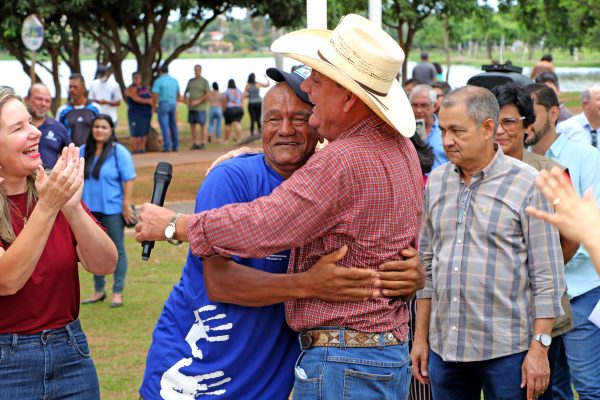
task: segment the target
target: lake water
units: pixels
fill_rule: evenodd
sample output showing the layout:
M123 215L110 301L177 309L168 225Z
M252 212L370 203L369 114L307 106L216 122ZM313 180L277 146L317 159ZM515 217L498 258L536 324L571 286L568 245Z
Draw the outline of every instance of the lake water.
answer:
M229 79L233 78L241 91L244 87L249 73L255 72L258 81L265 81L264 72L267 68L275 66L275 58L264 58L196 59L179 59L172 62L169 67L171 75L178 80L183 92L188 80L193 77L193 66L200 63L203 68L203 75L212 84L215 80L219 85L220 89L224 90ZM556 68L560 81L562 91L581 91L595 83L600 82L600 68ZM19 62L9 60L0 62L0 85L12 86L20 95L25 95L30 85L29 76L24 73ZM464 65L452 65L449 82L452 87L458 87L466 84L469 78L474 75L482 72L480 68ZM92 81L96 68L96 62L92 60L86 60L81 62L82 72L87 84ZM62 97L67 96L69 70L66 64L62 64L59 69L61 83ZM125 60L123 64L123 71L126 84L131 84L131 73L135 71L137 65L135 60ZM54 96L54 88L52 82L51 75L41 67L37 66L36 71L41 78L49 87ZM284 67L287 71L296 63L294 60L285 58ZM409 76L415 63L409 62L408 68ZM524 68L524 74L529 75L529 68Z

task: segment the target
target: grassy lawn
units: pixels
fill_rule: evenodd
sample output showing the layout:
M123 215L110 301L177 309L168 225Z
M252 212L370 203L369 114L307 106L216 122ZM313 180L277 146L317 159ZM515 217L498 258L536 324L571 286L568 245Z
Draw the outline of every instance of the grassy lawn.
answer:
M152 331L166 299L173 285L179 280L187 253L187 245L173 246L165 242L157 243L148 262L141 261L141 246L128 235L125 242L129 261L126 287L124 293L124 307L113 309L109 307L110 293L112 286L112 277L107 277L107 291L109 295L106 302L81 306L80 318L89 341L93 357L97 368L101 386L101 399L138 399L137 393L143 374L146 354L151 340ZM93 291L92 275L81 269L80 277L82 298L88 297Z

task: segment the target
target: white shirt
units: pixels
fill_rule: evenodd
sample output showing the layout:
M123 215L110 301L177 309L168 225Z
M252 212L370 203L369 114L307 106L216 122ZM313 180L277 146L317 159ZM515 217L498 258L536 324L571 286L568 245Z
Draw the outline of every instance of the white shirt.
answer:
M121 93L119 87L114 83L110 81L105 81L101 79L96 79L91 84L89 89L88 98L93 101L105 100L113 102L122 99ZM115 125L117 124L117 107L106 104L98 105L101 113L109 115L112 119Z

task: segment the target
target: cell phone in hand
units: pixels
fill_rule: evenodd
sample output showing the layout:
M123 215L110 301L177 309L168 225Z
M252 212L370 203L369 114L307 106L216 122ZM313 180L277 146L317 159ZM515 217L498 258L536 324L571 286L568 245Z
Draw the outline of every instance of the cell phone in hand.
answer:
M425 143L427 139L427 135L425 125L425 120L423 119L418 119L414 122L416 122L416 132L423 141Z

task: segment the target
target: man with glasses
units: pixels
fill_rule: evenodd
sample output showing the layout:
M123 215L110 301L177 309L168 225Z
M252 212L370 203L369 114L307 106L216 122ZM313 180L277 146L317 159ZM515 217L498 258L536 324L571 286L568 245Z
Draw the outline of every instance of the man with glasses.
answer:
M559 135L564 135L573 141L592 145L593 147L598 148L599 144L598 134L600 131L600 86L592 86L585 90L581 95L581 99L582 113L574 116L558 124L556 130Z
M565 274L573 315L574 329L563 335L564 353L559 356L557 370L552 374L554 379L561 381L561 376L568 375L563 384L554 385L555 398L572 398L570 393L564 396L556 390L570 391L568 376L569 372L580 399L600 399L600 328L587 319L600 299L600 278L595 269L588 253L583 247L579 247L575 254L566 266ZM581 196L586 192L591 190L597 203L600 201L600 153L587 144L577 143L564 134L558 135L555 126L559 111L559 101L553 90L544 85L534 84L526 88L533 98L536 120L526 140L526 145L530 145L533 152L555 160L568 168L570 179L577 193ZM559 208L560 199L554 201Z
M442 141L441 132L438 125L438 118L434 112L434 106L438 95L431 85L420 84L414 87L410 93L409 98L413 112L417 121L421 120L424 124L424 128L425 132L424 137L420 137L432 148L434 153L434 162L432 170L448 161L442 145Z
M549 372L547 353L554 318L562 314L560 299L564 289L563 262L557 230L525 213L525 207L534 204L536 208L551 209L551 205L534 185L537 170L507 155L494 142L499 112L498 103L491 92L483 88L468 86L449 93L441 104L439 121L445 151L450 162L433 171L426 186L423 219L419 240L419 253L426 270L426 287L418 293L416 328L411 356L414 376L423 383L431 382L434 399L479 399L482 387L485 398L532 399L544 392L548 384ZM527 318L533 309L535 319Z

